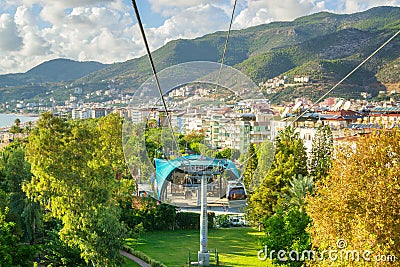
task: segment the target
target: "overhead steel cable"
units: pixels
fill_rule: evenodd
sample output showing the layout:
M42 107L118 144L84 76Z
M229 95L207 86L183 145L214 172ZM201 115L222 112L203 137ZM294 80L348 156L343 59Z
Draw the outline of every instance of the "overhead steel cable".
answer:
M238 0L235 0L234 3L230 20L230 22L228 30L225 41L222 57L220 66L216 82L216 85L215 92L217 88L219 81L223 66L227 49L227 48L229 41L231 30L233 22L235 12L237 1Z
M312 106L308 108L292 121L291 122L288 126L290 126L294 123L305 114L313 107L315 106L323 99L334 90L347 79L374 56L382 49L387 45L395 38L400 34L400 30L399 30L379 47L375 50L365 59L358 65L352 70L329 90L323 95L318 99L316 101ZM244 164L246 163L262 149L265 143L261 143L259 147L258 146L254 154L250 155L244 162Z
M169 114L168 109L160 84L155 66L150 49L148 43L147 39L141 19L139 11L135 0L132 0L132 3L138 23L140 30L145 46L152 70L155 81L159 92L163 107L165 111L166 116L169 126L171 130L172 137L175 143L178 152L179 154L179 146L173 131L173 128L171 118Z

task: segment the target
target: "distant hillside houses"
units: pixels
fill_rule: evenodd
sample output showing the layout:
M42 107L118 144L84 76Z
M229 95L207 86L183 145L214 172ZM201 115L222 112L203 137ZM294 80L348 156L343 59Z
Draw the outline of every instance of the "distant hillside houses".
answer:
M297 83L308 83L310 80L309 76L300 76L298 77L294 77L294 82Z
M276 90L273 89L284 88L291 86L297 86L305 84L310 82L310 77L308 76L296 76L292 77L286 76L280 77L282 76L278 76L271 79L269 79L263 83L258 84L261 88L265 88L267 92L267 94L276 93Z
M188 86L188 85L173 90L167 95L170 97L186 97L198 95L201 97L203 97L207 96L211 93L210 90L205 88L193 86Z

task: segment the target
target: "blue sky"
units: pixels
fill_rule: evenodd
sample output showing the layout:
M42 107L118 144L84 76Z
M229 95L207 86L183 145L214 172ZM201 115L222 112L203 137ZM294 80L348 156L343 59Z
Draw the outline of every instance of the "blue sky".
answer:
M83 61L92 60L107 63L123 61L140 56L144 54L144 47L134 15L131 0L0 0L0 74L7 73L24 72L44 61L60 57ZM139 8L149 41L153 50L158 48L169 41L179 38L195 38L211 32L227 29L234 0L136 0ZM400 6L400 0L242 0L238 0L233 28L239 29L274 21L291 20L301 16L321 11L328 11L338 13L351 13L365 10L372 7L381 5Z

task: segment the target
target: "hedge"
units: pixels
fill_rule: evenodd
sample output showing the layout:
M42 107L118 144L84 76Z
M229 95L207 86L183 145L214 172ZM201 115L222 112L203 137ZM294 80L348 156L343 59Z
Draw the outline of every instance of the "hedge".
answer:
M155 260L144 253L140 251L137 251L130 247L126 245L124 245L124 250L127 252L140 259L151 265L153 267L167 267L166 265L160 262Z

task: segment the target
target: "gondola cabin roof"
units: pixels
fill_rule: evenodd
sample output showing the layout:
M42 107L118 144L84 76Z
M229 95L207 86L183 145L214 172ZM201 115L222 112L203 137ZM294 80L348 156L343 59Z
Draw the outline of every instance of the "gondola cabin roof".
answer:
M188 155L171 160L167 160L155 158L154 160L156 169L157 195L159 198L161 193L163 186L166 182L170 181L172 176L175 172L182 172L190 174L196 174L200 175L204 172L214 169L218 168L223 169L220 171L226 171L233 179L237 179L240 177L238 169L232 161L227 159L216 159L201 155Z

